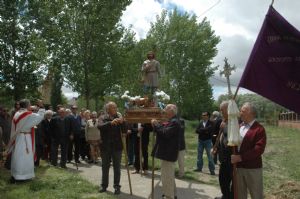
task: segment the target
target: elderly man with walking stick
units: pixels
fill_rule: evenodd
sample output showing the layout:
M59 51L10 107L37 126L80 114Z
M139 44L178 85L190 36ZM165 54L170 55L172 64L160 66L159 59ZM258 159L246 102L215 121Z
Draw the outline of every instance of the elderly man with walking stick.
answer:
M167 119L169 120L165 123L161 124L156 120L154 118L151 122L153 129L157 134L156 142L153 151L151 155L161 160L161 178L162 182L163 198L168 199L172 199L176 198L175 172L175 162L177 161L179 148L179 137L181 129L180 123L177 117L177 109L176 105L172 104L168 104L165 109Z
M100 117L98 127L100 130L102 142L100 149L101 153L102 161L102 178L101 187L99 192L106 192L109 182L109 170L111 161L112 159L114 174L114 184L113 186L115 190L113 194L119 195L121 186L120 183L121 170L121 166L122 148L123 150L122 141L122 135L119 134L121 130L121 134L126 135L126 126L123 118L121 114L117 112L117 105L113 102L108 102L105 106L106 111L105 115Z

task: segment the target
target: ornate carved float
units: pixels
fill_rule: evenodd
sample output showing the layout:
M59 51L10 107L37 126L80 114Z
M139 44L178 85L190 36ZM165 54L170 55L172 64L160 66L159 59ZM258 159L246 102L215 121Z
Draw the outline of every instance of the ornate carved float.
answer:
M148 108L144 108L128 109L125 112L125 113L124 117L128 123L151 123L151 120L154 119L162 121L167 121L164 111L157 107L146 107Z
M127 102L125 106L127 109L126 109L124 117L128 123L151 123L151 120L154 119L161 121L167 121L164 111L162 110L162 106L158 107L158 104L163 104L160 102L158 102L158 97L162 95L164 97L168 96L167 97L169 101L169 96L162 91L156 93L153 97L151 94L149 98L146 94L144 97L137 96L133 97L128 96L129 91L125 91L121 98L127 100Z

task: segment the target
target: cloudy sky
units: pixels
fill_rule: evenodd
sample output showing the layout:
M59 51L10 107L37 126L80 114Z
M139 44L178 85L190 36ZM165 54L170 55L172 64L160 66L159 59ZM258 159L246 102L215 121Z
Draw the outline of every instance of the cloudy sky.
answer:
M221 40L218 46L218 54L214 60L214 65L218 65L223 66L225 57L227 57L231 65L236 65L237 69L232 76L233 93L238 83L261 26L270 4L272 0L134 0L124 12L121 20L123 25L127 27L131 25L136 34L137 39L144 39L150 27L150 22L154 22L157 15L160 15L163 9L171 10L176 7L180 10L192 13L198 16L199 22L206 16L211 24L213 30L215 30L216 35L220 36ZM275 0L273 7L293 25L300 30L300 16L299 12L300 4L300 0ZM218 70L213 78L210 79L213 86L215 100L219 95L227 92L226 81L224 77L220 77ZM248 92L242 89L239 93Z

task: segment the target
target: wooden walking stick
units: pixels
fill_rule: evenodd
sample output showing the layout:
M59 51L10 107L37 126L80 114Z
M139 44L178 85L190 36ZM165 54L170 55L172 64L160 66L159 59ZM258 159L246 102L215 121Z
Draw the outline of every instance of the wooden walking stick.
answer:
M151 187L152 185L151 190L151 198L154 199L154 173L155 175L154 171L155 163L154 154L152 157L152 183ZM152 133L152 151L154 148L155 142L155 138L154 131Z
M74 152L74 158L75 156L75 143L73 143L72 151ZM75 159L75 162L76 170L78 170L78 163Z
M123 146L125 158L125 165L127 170L129 185L130 191L130 195L133 195L132 190L131 180L130 175L128 164L127 150L125 136L123 136L121 126L120 128L120 134Z
M139 137L139 157L140 171L141 177L142 175L142 168L143 170L142 161L142 156L143 158L142 153L142 133L139 129L141 127L139 122L138 126L138 130L139 132L138 131Z
M233 177L232 175L233 181L234 197L234 199L238 199L238 191L237 187L238 189L237 180L237 163L234 163L233 166ZM233 155L237 154L236 151L237 146L233 146L232 149L232 154L235 154Z

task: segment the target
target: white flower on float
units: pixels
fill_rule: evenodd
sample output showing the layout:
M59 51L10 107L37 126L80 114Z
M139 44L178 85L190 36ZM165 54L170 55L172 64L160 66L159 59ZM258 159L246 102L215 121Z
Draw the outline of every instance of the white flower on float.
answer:
M129 94L128 96L129 92L128 90L124 92L124 93L121 97L121 99L130 99L130 98Z
M130 100L133 101L137 100L141 98L140 96L133 96L135 97L130 97Z
M161 90L162 91L156 91L154 95L159 98L160 98L164 101L169 101L170 100L170 96L165 93L165 92Z

